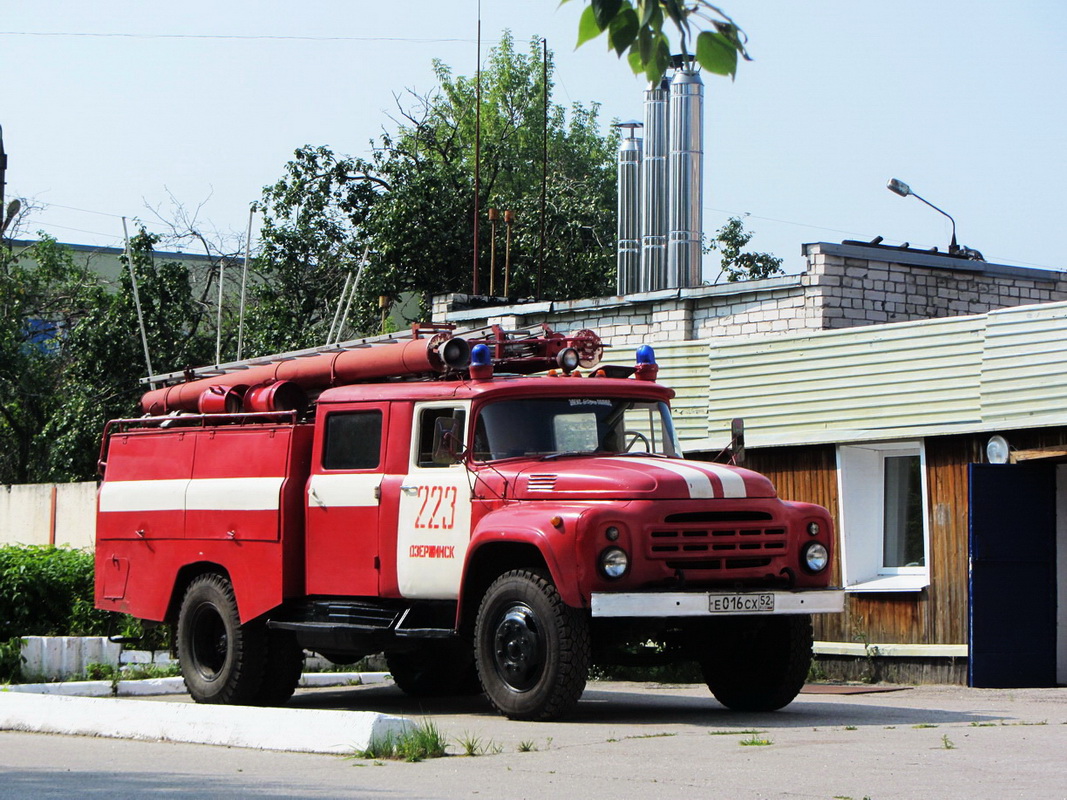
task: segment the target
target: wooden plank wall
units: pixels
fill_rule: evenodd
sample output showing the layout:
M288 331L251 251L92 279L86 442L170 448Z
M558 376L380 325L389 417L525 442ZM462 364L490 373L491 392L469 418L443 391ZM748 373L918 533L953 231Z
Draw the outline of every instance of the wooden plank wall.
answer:
M944 644L968 644L968 464L985 462L984 448L990 434L973 434L926 438L931 585L920 592L892 593L858 593L846 595L845 613L815 617L816 641L869 643ZM827 507L838 525L839 513L835 447L831 445L748 449L745 466L770 476L782 498L811 502ZM828 677L872 681L965 683L966 679L966 658L874 658L820 657L818 666ZM1067 427L1002 431L1014 450L1067 447ZM840 583L840 564L835 556L834 581Z
M967 464L982 458L985 437L957 436L929 439L926 443L929 496L931 586L921 592L848 594L843 615L826 615L816 620L816 638L822 641L871 643L956 644L967 643L967 529ZM782 498L818 503L828 509L839 527L839 514L835 448L831 444L805 447L749 449L746 466L768 475L775 484ZM837 584L841 579L839 559L835 558L834 579Z

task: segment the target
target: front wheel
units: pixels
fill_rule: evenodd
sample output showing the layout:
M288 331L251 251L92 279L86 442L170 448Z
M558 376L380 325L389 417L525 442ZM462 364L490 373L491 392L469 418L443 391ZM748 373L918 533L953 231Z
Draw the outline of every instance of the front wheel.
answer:
M701 659L701 665L706 683L718 701L732 710L752 712L777 710L789 704L801 690L810 668L813 635L810 615L782 615L765 617L743 617L719 619L710 631Z
M500 576L489 588L480 604L475 629L475 653L479 678L489 700L499 712L512 719L542 721L560 718L573 711L585 687L590 661L590 636L588 619L582 611L567 606L550 580L539 571L515 570Z
M197 703L229 704L247 704L256 702L263 686L267 647L267 630L261 621L241 624L231 581L213 572L198 577L189 586L183 598L178 621L178 649L180 665L187 689Z

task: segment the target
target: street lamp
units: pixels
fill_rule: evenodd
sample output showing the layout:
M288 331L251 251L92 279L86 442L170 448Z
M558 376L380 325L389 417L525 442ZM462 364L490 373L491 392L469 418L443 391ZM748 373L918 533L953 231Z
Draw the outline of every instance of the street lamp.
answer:
M959 254L960 248L957 243L955 224L953 217L946 212L912 191L909 185L895 178L891 178L887 184L887 188L894 193L902 197L912 196L934 209L948 218L952 224L952 236L949 248L949 254Z

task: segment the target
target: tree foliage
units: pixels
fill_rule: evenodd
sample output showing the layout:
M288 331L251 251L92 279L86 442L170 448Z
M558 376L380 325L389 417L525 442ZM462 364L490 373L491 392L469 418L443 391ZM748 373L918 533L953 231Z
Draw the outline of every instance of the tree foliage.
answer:
M47 472L51 443L45 431L60 401L64 369L70 362L68 348L71 332L103 299L103 289L92 275L75 265L69 253L52 239L42 238L23 259L6 248L0 253L0 483L21 483L42 479Z
M134 415L137 399L144 388L138 383L146 369L129 274L125 272L116 287L108 287L84 265L76 264L69 251L47 236L19 255L5 249L0 256L0 483L60 482L94 477L100 437L106 419ZM214 330L201 325L210 309L194 301L187 268L179 263L156 262L151 252L156 238L142 230L130 243L150 352L157 370L179 369L211 362Z
M364 251L371 252L360 285L351 327L367 333L378 324L378 298L417 293L426 307L432 294L472 291L475 152L478 87L475 78L455 75L446 64L433 62L439 88L426 96L409 92L399 99L396 129L375 140L370 158L341 157L325 146L306 146L297 151L281 179L264 190L262 244L257 269L264 278L255 290L257 305L249 337L255 353L324 343L336 316L345 279L356 276ZM568 111L551 102L553 63L549 53L546 70L540 40L532 41L526 54L516 50L511 36L505 32L482 73L479 208L479 292L502 295L506 243L503 210L514 212L508 294L514 298L537 294L555 299L604 294L612 287L614 270L615 156L616 136L600 134L597 106L575 105ZM538 287L541 239L540 190L544 163L546 184L544 269ZM487 219L490 208L498 210L495 275L491 280L492 227ZM542 157L547 133L547 163Z
M706 0L587 0L588 4L580 18L578 40L579 46L606 33L609 50L614 50L620 58L625 55L634 73L646 75L650 83L658 83L669 67L672 54L679 54L687 61L694 60L705 70L714 74L735 76L738 58L749 60L744 32L722 9ZM678 39L677 48L673 49L670 38L664 29L667 22L674 26Z
M725 275L728 282L736 282L746 280L756 280L784 274L781 267L782 259L769 253L744 252L744 248L755 234L746 230L740 217L731 217L728 221L717 233L715 238L706 244L705 252L717 252L721 254L721 274Z

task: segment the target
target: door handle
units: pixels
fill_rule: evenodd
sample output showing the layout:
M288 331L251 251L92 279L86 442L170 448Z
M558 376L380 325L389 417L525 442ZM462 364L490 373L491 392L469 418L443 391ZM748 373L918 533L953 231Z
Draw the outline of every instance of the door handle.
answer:
M321 507L325 507L325 503L319 498L314 488L312 487L309 492L309 496L312 501L317 505Z
M419 487L410 485L402 485L400 488L404 494L412 495L418 493Z

